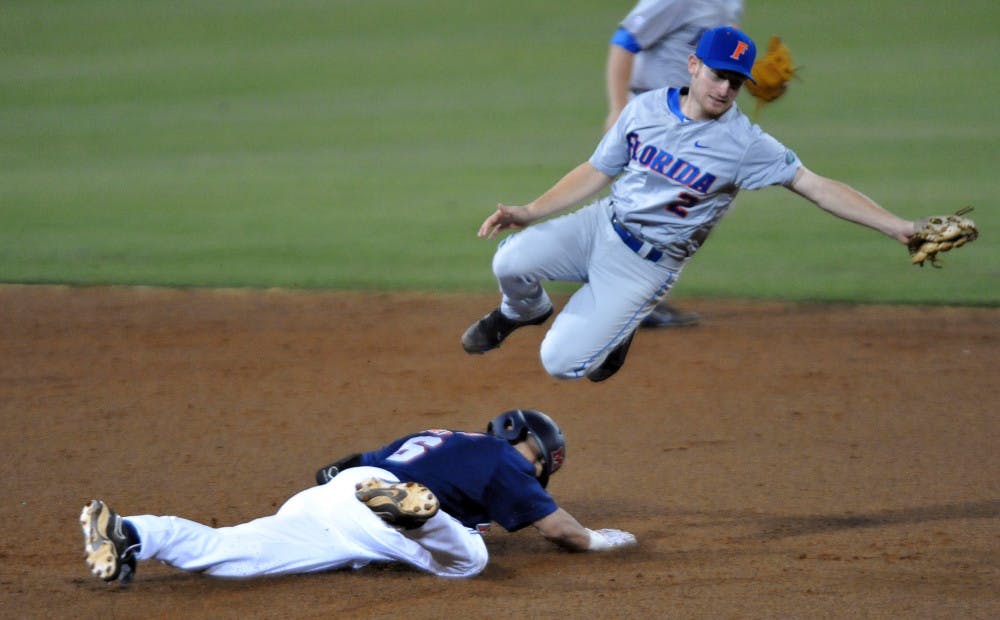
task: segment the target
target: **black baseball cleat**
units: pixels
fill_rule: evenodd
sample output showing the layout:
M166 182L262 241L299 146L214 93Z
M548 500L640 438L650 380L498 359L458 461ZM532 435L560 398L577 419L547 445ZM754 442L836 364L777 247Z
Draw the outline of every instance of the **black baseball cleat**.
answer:
M392 482L372 477L357 484L355 496L386 523L410 529L419 527L439 511L439 499L425 486L415 482Z
M635 334L634 330L625 340L614 348L602 363L587 374L587 378L593 382L601 382L611 377L620 370L624 363L629 349Z
M86 562L94 575L106 582L120 581L123 585L129 583L134 576L136 565L134 554L139 545L132 532L129 532L122 517L100 500L90 501L82 510L80 518L84 538Z
M694 326L699 324L701 320L697 313L681 310L663 303L659 305L648 315L644 318L640 324L644 328L662 328L685 327Z
M469 354L480 354L498 347L512 332L521 327L532 325L539 325L545 322L554 312L551 306L546 312L536 318L525 321L519 321L508 318L502 314L499 308L495 309L468 328L461 338L463 349Z

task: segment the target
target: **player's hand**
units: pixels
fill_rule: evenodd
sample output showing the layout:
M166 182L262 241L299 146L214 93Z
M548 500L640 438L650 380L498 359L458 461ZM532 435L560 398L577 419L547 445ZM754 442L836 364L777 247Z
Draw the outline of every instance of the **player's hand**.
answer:
M478 237L493 238L500 232L506 230L517 230L522 229L532 222L534 218L531 216L526 207L520 206L509 206L502 204L498 204L497 210L486 219L481 226L478 232Z
M596 530L588 530L590 537L590 545L589 550L594 551L603 551L616 548L637 545L637 538L629 532L617 529L607 528Z
M904 244L909 245L915 238L917 234L918 223L916 221L908 222L908 226L905 226L902 231L895 234L893 237Z

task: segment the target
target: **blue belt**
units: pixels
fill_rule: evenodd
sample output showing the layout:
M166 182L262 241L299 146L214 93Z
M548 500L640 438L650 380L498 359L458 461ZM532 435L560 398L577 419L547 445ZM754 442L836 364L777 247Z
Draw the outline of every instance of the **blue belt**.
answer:
M615 231L626 245L637 254L643 258L652 262L658 262L663 256L662 252L647 242L641 240L632 234L620 223L615 215L612 215L611 220L612 225Z

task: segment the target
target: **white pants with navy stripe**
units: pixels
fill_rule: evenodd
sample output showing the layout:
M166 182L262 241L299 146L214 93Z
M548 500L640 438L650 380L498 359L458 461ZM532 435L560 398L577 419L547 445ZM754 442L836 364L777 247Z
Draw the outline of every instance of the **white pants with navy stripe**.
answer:
M488 552L481 535L441 510L418 529L398 531L384 522L354 496L356 483L371 477L395 481L395 475L380 468L360 467L344 470L325 485L311 487L293 496L273 515L230 527L214 528L174 516L137 515L125 518L136 530L142 543L136 560L158 560L182 570L201 572L218 577L242 578L360 568L370 563L401 562L442 577L471 577L481 572L487 564Z

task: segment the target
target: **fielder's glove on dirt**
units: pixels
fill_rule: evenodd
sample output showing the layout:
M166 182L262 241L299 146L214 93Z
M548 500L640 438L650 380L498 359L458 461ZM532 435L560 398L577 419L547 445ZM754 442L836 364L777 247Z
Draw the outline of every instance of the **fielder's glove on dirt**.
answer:
M918 264L922 267L925 261L929 261L935 267L940 267L937 261L937 254L955 249L978 238L978 230L974 222L963 215L974 209L970 206L959 210L953 215L931 216L918 220L915 234L911 239L908 244L912 264Z

